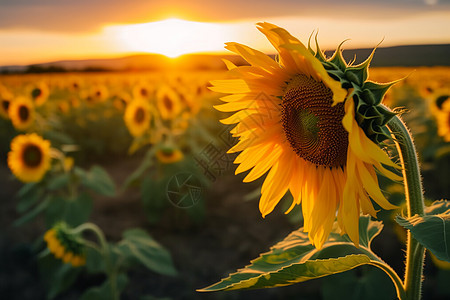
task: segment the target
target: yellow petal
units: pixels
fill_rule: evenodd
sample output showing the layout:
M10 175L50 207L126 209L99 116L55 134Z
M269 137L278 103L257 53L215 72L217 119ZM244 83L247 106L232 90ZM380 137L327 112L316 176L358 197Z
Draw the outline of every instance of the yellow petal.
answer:
M358 160L357 167L358 173L360 177L365 190L368 192L369 196L383 208L387 210L388 209L394 209L398 207L388 202L388 201L384 196L381 191L378 184L378 180L376 176L375 172L372 167Z
M275 145L271 152L268 156L266 160L263 160L257 163L255 166L248 174L243 180L243 182L250 182L255 180L260 177L268 171L274 164L278 159L282 153L282 149L279 145Z
M236 93L238 94L247 93L251 91L249 86L248 85L244 80L240 79L226 79L224 80L214 80L210 82L213 86L209 89L216 92L225 93L231 93L235 94Z

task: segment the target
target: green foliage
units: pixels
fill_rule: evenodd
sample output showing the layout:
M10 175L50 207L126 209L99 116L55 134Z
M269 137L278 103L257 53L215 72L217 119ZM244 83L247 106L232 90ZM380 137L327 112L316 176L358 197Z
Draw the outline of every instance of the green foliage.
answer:
M166 212L177 214L181 213L189 216L195 222L200 222L204 219L205 213L204 197L202 193L196 195L196 202L189 206L183 207L175 205L177 204L172 205L168 195L169 183L175 179L173 178L181 173L191 174L195 180L199 188L206 186L208 182L195 165L195 163L191 156L186 155L183 160L176 162L167 164L159 163L155 156L157 146L154 146L147 151L142 163L139 166L126 180L122 187L122 191L133 186L140 187L142 200L145 212L150 223L157 223L163 217ZM177 212L173 212L176 208Z
M370 266L363 266L350 271L329 276L323 279L323 283L321 288L323 300L333 300L337 299L358 300L363 299L367 300L396 299L396 294L395 289L389 277L380 269Z
M114 196L116 192L115 184L107 172L102 168L98 166L93 166L88 172L78 167L74 167L73 171L65 172L55 172L44 178L44 180L38 183L29 183L24 185L19 191L17 195L19 199L17 206L17 210L24 215L14 222L14 226L20 226L30 221L42 213L45 217L46 225L50 227L57 222L63 221L72 226L76 226L88 220L92 210L92 198L88 192L90 190L105 196Z
M427 207L424 216L415 215L409 218L405 218L397 215L396 221L403 227L409 230L414 238L425 247L429 250L439 259L445 261L450 262L450 213L450 202L445 200L435 201L430 207Z
M122 187L123 190L125 190L131 186L136 185L139 180L148 169L152 166L154 162L156 149L157 148L153 147L147 151L144 157L144 158L137 169L130 175L128 177Z
M87 193L84 192L79 194L74 198L67 198L58 196L54 196L50 198L50 202L48 207L45 212L46 222L49 227L58 222L63 221L69 225L73 227L79 225L88 220L92 210L92 200L91 196Z
M124 290L128 282L128 278L125 274L119 273L114 279L114 283L109 280L105 281L100 287L94 287L89 289L81 296L80 300L103 300L118 299L117 295ZM118 294L114 295L113 292L114 289ZM114 288L110 287L114 284Z
M329 240L325 242L322 249L317 249L310 244L307 234L303 232L303 227L293 232L282 241L272 247L270 251L263 254L249 265L217 283L205 288L199 291L211 291L265 288L289 285L346 271L374 262L378 264L385 264L370 249L370 244L374 237L378 235L382 229L382 223L370 221L370 217L361 217L359 226L360 234L360 247L356 248L348 237L335 232L331 232Z
M101 195L108 196L114 196L116 193L116 188L114 182L109 175L104 169L99 166L94 166L87 172L79 168L75 168L75 173L80 177L82 185L92 190Z
M39 269L42 275L42 278L47 288L47 295L48 299L53 299L61 293L67 290L76 280L81 272L81 268L74 268L69 264L64 264L60 262L62 261L56 259L46 250L44 255L41 255L38 261Z
M142 229L131 229L123 232L123 240L116 246L116 252L123 256L125 260L138 262L155 272L165 275L175 276L176 272L171 259L170 253L159 244Z

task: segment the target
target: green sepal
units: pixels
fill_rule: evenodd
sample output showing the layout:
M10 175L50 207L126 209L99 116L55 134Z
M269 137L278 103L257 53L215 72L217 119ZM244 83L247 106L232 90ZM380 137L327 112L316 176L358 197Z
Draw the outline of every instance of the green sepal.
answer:
M344 73L348 80L355 83L359 86L361 86L367 81L369 74L369 66L373 58L373 57L375 50L375 48L365 61L358 65L354 66L348 66L344 72Z
M360 247L356 248L347 235L341 235L334 230L321 249L316 249L309 241L308 234L303 232L303 228L294 231L283 240L271 248L269 252L262 254L249 265L217 283L199 290L203 292L228 290L266 288L290 285L296 283L343 272L363 265L376 263L380 265L387 265L370 250L370 245L373 238L379 234L383 226L381 222L372 222L368 216L362 216L359 221Z
M347 64L342 54L342 48L341 50L342 45L348 40L343 40L345 41L341 42L332 56L328 61L329 62L336 66L339 69L343 71L345 71L347 68Z
M318 31L315 36L316 51L315 52L311 49L309 41L308 44L308 48L317 59L323 63L327 61L327 59L324 54L322 50L320 48L318 41ZM310 38L311 40L311 37Z
M345 41L340 44L330 59L325 58L318 44L316 34L316 48L315 57L320 61L327 72L332 78L341 83L341 87L348 90L353 89L353 99L355 102L355 116L359 126L363 129L367 136L375 143L380 143L387 139L391 138L390 133L386 126L387 122L396 114L381 105L382 100L388 89L399 81L381 84L376 83L368 80L369 74L369 66L373 58L375 52L375 48L367 59L363 62L357 65L347 64L343 57L341 47ZM311 51L309 43L308 47Z
M434 202L431 206L426 208L424 216L415 215L409 218L398 216L396 218L397 223L410 231L413 237L421 244L429 250L440 260L450 262L450 247L448 246L450 243L450 202L445 200L440 200Z
M398 82L399 81L395 81L381 84L370 81L366 81L362 87L364 93L372 95L370 97L375 100L376 105L380 104L383 98L386 93L392 86ZM365 98L362 99L365 101L369 101L369 99Z

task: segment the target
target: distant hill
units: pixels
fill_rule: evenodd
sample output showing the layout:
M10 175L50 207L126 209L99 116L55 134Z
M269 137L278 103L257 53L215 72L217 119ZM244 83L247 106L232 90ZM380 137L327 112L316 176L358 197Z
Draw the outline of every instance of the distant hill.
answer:
M403 66L407 67L412 66L450 66L450 44L443 44L441 45L423 45L401 46L378 48L374 56L371 66L383 67L398 66ZM356 54L356 63L359 63L363 61L369 56L373 49L350 49L348 50L344 49L343 54L344 58L348 61L352 61ZM328 56L332 55L333 51L325 51Z
M108 59L68 60L21 66L20 65L0 67L0 73L19 73L26 72L30 73L49 72L80 71L130 71L139 70L154 71L171 69L184 70L215 70L226 69L222 59L227 59L238 65L246 64L241 58L234 55L223 55L189 54L173 59L157 54L141 54L118 58ZM402 46L378 48L371 65L380 67L383 66L450 66L450 44L442 45L424 45ZM353 60L356 54L356 63L361 62L370 55L372 49L345 49L343 53L344 57L347 61ZM333 51L326 51L326 55L331 56Z

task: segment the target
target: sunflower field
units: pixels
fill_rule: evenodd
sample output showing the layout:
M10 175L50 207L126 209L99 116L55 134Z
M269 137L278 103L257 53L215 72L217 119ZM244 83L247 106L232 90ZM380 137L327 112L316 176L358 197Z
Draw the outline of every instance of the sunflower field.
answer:
M243 117L229 114L245 107L251 109L266 101L267 94L253 95L233 107L233 96L252 93L235 82L236 74L246 72L247 84L266 74L248 66L235 66L226 61L230 72L203 70L194 71L26 74L0 75L0 142L1 164L0 299L289 299L394 299L397 295L395 286L385 272L368 264L357 267L301 279L284 277L269 270L268 261L280 268L292 268L294 259L283 263L274 253L284 247L300 251L298 231L288 234L302 226L310 233L302 242L310 243L306 256L331 259L339 257L328 243L347 237L345 247L371 247L397 273L403 276L407 230L395 220L406 215L405 196L401 179L383 176L395 173L395 166L375 167L358 169L363 187L366 202L360 201L364 216L355 224L340 219L339 207L330 204L332 219L326 219L322 211L315 216L314 209L297 199L296 188L288 174L294 173L290 158L278 156L272 144L254 144L248 132L277 137L275 123L261 128L257 118L243 122L251 113ZM381 83L395 82L382 96L382 103L399 114L410 129L419 158L426 204L448 197L450 190L450 69L446 67L388 68L370 68L369 80ZM333 171L318 171L322 165L336 171L348 158L347 148L325 155L302 148L302 143L318 130L316 118L325 107L304 109L295 99L313 79L297 76L286 86L282 104L267 108L272 111L282 110L282 120L287 139L298 155L314 163L318 186L322 183L343 188ZM449 297L450 263L427 250L422 291L423 299L445 299ZM276 61L254 56L239 46L229 45L230 50L241 53L251 66L258 65L267 72ZM386 202L377 197L366 184L370 179L377 182ZM395 163L399 161L393 141L386 140L385 147ZM340 139L347 139L348 131L341 124L333 125L334 115L329 114L327 124L341 128ZM373 128L369 108L361 127ZM269 272L253 281L252 268ZM366 141L377 141L385 131L376 131ZM275 76L267 81L268 88L284 79ZM288 131L293 126L308 128L308 133ZM336 105L340 118L345 120L343 103ZM321 187L307 193L322 197ZM324 138L334 146L333 136ZM368 227L368 237L361 232ZM295 115L301 106L303 114ZM337 96L339 86L332 93ZM287 167L279 167L284 160ZM275 287L270 289L245 289Z

